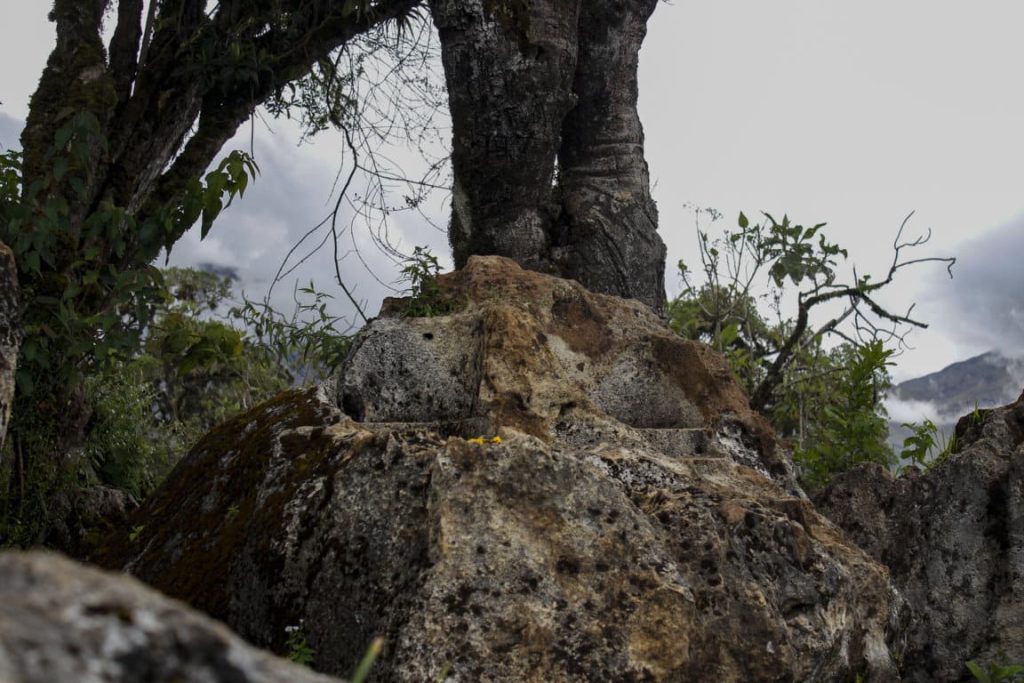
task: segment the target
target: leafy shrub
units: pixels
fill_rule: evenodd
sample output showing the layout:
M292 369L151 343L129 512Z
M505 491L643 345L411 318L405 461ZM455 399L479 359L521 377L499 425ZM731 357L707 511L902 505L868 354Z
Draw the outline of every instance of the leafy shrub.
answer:
M705 342L726 356L738 380L752 397L752 405L767 417L779 435L791 442L803 484L811 489L827 483L831 476L860 462L892 463L894 456L887 442L887 423L881 398L891 383L888 372L893 354L879 337L859 337L839 331L838 324L845 318L866 321L856 306L876 288L863 276L853 285L840 285L836 265L848 253L825 239L822 223L807 228L784 217L779 222L766 213L763 225L754 225L741 213L736 231L726 231L717 239L698 229L703 284L697 284L685 263L678 264L684 290L666 307L672 328L683 336ZM845 311L816 329L809 326L809 311L837 291L852 292ZM718 221L718 212L699 209L698 214ZM791 316L785 313L786 303L796 299L796 309ZM841 342L829 349L825 345L829 338Z
M455 307L454 302L446 299L437 281L437 277L440 273L440 266L437 258L427 248L416 246L412 255L406 260L401 272L401 280L408 283L407 293L409 297L405 304L404 314L409 317L429 317L445 315L453 311Z
M339 329L344 323L344 318L329 313L326 308L333 295L319 291L311 280L307 287L296 288L294 299L296 306L289 317L271 307L268 301L256 302L245 299L242 305L233 307L229 313L249 332L253 344L263 350L268 359L288 374L291 383L305 385L326 379L341 365L352 344L351 324Z
M137 498L143 497L163 478L172 463L172 454L157 444L166 444L171 430L157 420L154 411L156 393L151 383L145 380L137 365L123 364L111 368L105 373L86 378L86 397L93 409L92 423L84 447L90 473L96 481L128 492Z
M795 449L794 458L805 486L813 489L827 484L831 477L860 463L873 462L889 467L896 460L887 442L888 427L881 399L889 385L887 367L893 351L885 349L881 342L877 341L861 346L842 346L829 353L831 371L816 395L800 397L802 401L812 400L812 405L805 407L807 424L802 444Z

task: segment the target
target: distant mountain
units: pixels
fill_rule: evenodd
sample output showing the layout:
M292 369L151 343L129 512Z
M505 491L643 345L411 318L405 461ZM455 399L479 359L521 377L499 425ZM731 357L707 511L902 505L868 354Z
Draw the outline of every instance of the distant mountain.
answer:
M977 407L983 408L1000 406L1014 401L1024 389L1024 358L1011 358L994 350L966 360L954 363L937 372L902 382L891 389L886 400L886 406L890 415L890 442L897 451L901 450L903 439L910 433L900 425L905 422L919 422L929 418L947 435L951 432L957 420Z

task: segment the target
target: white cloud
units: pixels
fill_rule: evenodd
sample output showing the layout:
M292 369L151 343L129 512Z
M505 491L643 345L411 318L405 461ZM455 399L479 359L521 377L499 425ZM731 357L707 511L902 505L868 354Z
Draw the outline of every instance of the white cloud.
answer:
M0 111L0 149L16 148L20 147L19 136L24 125L22 121Z
M951 422L955 422L955 418L950 421L949 416L942 413L934 403L929 401L903 400L887 397L884 402L890 421L898 424L909 423L920 423L927 419L937 424L947 424Z

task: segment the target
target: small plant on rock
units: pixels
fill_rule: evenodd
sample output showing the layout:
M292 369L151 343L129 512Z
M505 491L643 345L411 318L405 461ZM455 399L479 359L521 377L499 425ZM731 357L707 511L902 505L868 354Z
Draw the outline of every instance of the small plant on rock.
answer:
M921 466L925 466L929 453L936 447L936 436L938 432L937 426L929 419L925 419L923 423L902 423L903 427L911 430L912 434L904 440L901 457Z
M929 419L925 419L923 423L903 423L902 426L912 431L911 435L904 440L901 458L911 461L914 465L928 469L945 460L958 450L958 440L955 432L948 437ZM929 456L936 451L935 456L929 460Z
M285 631L287 635L286 645L288 649L287 658L291 661L306 666L311 666L315 658L316 652L309 644L300 619L300 624L285 627Z
M436 278L440 273L440 266L437 258L427 248L416 246L412 255L405 262L400 280L409 284L406 292L409 296L404 309L404 314L408 317L433 317L449 314L454 308L454 303L446 300Z

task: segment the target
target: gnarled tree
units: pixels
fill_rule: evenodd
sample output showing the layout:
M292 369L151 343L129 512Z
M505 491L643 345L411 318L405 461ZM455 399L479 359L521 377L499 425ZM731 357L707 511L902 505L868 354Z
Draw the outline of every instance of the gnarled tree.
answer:
M31 101L20 151L0 155L0 182L5 190L0 207L0 238L12 249L20 285L19 320L10 321L11 335L0 329L4 370L10 370L9 343L24 328L10 431L15 460L0 463L8 470L6 480L18 483L1 512L26 517L25 497L42 500L51 494L44 486L32 494L24 482L33 477L54 482L72 464L88 425L89 411L82 394L83 376L136 345L152 305L162 297L159 277L151 263L201 218L204 234L226 201L243 191L255 167L245 153L233 153L212 173L201 179L224 145L259 105L314 70L331 67L331 54L360 37L412 19L419 0L149 0L54 0L50 14L58 37ZM4 306L13 306L15 290L6 284L0 291Z

